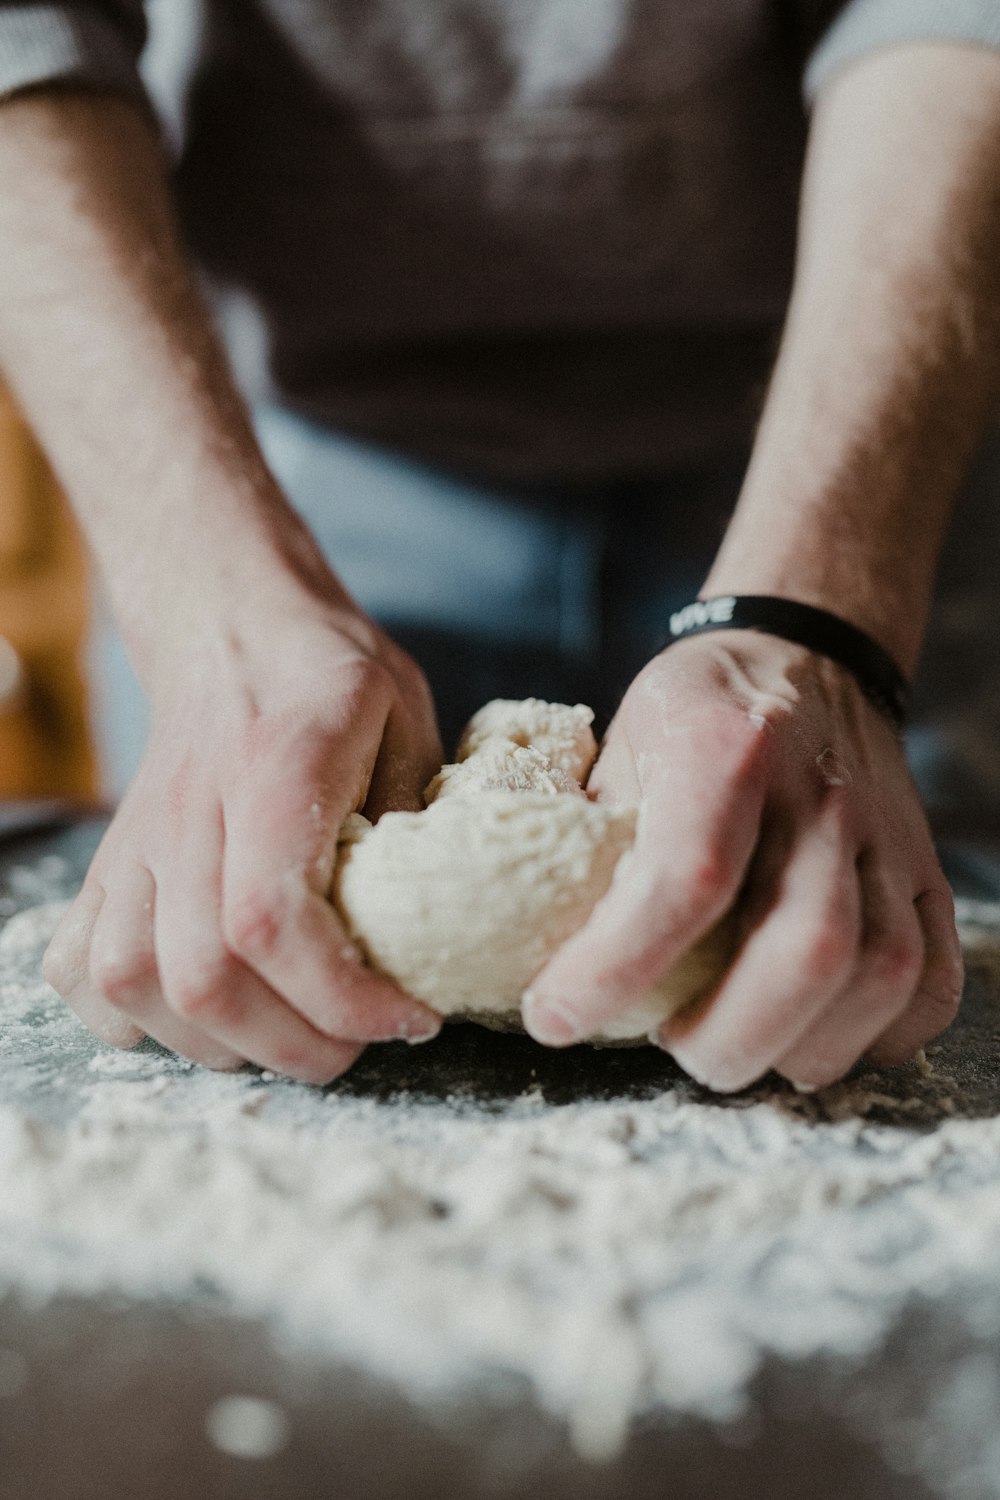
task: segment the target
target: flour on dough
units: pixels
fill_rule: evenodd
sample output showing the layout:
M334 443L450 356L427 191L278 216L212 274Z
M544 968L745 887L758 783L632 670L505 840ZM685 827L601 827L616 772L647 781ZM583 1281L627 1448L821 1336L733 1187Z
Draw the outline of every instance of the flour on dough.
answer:
M461 739L455 764L445 766L427 788L424 812L387 812L375 826L353 814L342 830L331 896L367 960L443 1015L468 1017L493 1026L520 1027L522 995L550 956L583 925L614 879L627 878L627 854L635 837L636 808L589 801L582 789L596 755L591 709L532 700L490 702L474 716ZM733 944L731 929L723 923L698 944L644 997L591 1040L622 1043L644 1041L665 1018L711 989L729 960Z

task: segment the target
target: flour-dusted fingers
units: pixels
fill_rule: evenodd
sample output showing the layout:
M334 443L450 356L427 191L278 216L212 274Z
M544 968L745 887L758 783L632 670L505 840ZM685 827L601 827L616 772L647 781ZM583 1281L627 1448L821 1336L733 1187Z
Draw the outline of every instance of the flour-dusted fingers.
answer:
M421 811L424 806L423 792L428 783L441 767L442 755L439 739L428 729L418 738L402 707L396 707L389 713L378 756L371 775L364 810L367 817L374 822L386 811Z
M154 936L156 886L151 871L139 866L110 887L96 923L91 941L89 969L85 991L88 1003L116 1012L120 1020L154 1039L169 1050L212 1070L229 1071L242 1065L246 1058L170 1011L162 994Z
M634 847L620 861L610 888L580 932L562 946L532 984L524 1006L525 1025L535 1038L550 1045L567 1045L597 1033L650 988L731 907L739 891L758 839L764 794L765 736L748 720L704 711L696 722L670 740L664 733L662 753L652 748L637 765L642 789ZM599 797L616 798L616 784L595 772L591 785ZM711 780L706 783L706 766L711 765Z
M388 714L378 754L369 781L364 812L374 822L383 812L393 810L421 810L424 806L423 792L428 783L441 768L443 753L429 688L423 675L407 657L395 661L396 678L401 684L400 697Z
M157 903L155 923L156 957L164 999L175 1017L256 1064L304 1082L323 1084L339 1076L356 1060L361 1048L320 1032L226 947L221 924L221 902L223 833L221 809L217 808L184 839L170 864L157 873Z
M44 979L64 998L88 975L90 946L94 928L105 898L105 889L92 872L61 918L43 956L42 969Z
M105 900L105 890L96 878L90 876L62 919L51 940L42 961L43 976L87 1028L108 1045L129 1050L143 1040L144 1034L133 1022L105 1000L92 984L90 976L90 959L92 936Z
M902 1016L912 1001L924 961L924 939L911 896L907 871L886 868L870 850L859 862L862 903L862 942L857 964L844 989L834 997L825 1010L792 1048L774 1064L776 1070L795 1084L811 1089L825 1086L842 1077L880 1035Z
M742 944L727 976L713 995L692 1013L682 1013L661 1027L660 1042L694 1078L720 1092L735 1091L757 1080L791 1049L844 986L856 964L861 934L860 900L852 834L843 795L834 792L803 826L782 875L774 906Z
M634 749L626 735L615 732L618 726L614 724L599 752L599 756L592 770L586 786L587 795L590 799L628 806L638 806L642 800L643 791Z
M936 885L923 891L914 902L914 909L921 928L924 944L924 963L912 1000L902 1016L883 1032L868 1050L869 1057L878 1064L888 1066L908 1061L923 1046L947 1028L955 1018L961 998L964 974L961 950L955 923L953 896L938 870Z
M426 1040L438 1033L442 1019L364 963L327 897L334 865L337 835L344 818L360 798L356 787L330 780L327 743L319 746L307 745L288 751L284 775L267 778L268 797L234 795L226 804L222 929L228 949L317 1030L339 1040L361 1043L399 1039Z

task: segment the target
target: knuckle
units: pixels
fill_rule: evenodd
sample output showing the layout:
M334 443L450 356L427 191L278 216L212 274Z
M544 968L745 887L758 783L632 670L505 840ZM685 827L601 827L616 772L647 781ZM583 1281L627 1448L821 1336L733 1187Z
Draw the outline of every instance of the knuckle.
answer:
M733 864L730 852L720 841L716 840L708 844L691 863L686 875L685 883L692 898L700 904L708 904L728 893L733 879Z
M861 937L857 905L853 883L842 879L828 885L824 896L810 910L809 920L802 924L799 957L805 977L811 983L832 983L844 977L858 957Z
M397 694L397 683L390 668L372 655L359 655L343 665L338 683L338 695L344 708L350 713L361 711L374 700L383 704L386 711Z
M149 950L98 950L91 954L91 977L97 989L107 1002L114 1007L123 1007L135 998L137 992L147 987L158 976L155 955Z
M912 989L920 975L923 959L922 946L916 938L908 934L887 934L879 944L873 956L872 965L873 974L879 983L894 990L903 988Z
M268 959L273 955L280 941L287 917L287 899L279 889L249 890L237 898L224 916L224 937L231 950L251 961Z
M803 975L810 984L832 983L841 976L853 957L855 945L853 930L841 914L835 912L809 936L804 944L801 962Z
M185 1019L195 1022L204 1020L223 1021L231 1016L233 1005L230 992L232 973L230 964L224 955L210 955L195 963L189 961L188 966L172 979L167 997L174 1010Z

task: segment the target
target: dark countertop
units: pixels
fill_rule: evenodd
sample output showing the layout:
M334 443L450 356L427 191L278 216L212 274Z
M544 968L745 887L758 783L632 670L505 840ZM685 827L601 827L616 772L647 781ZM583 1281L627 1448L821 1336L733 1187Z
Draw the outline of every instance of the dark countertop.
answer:
M414 1409L391 1387L342 1367L279 1352L262 1326L176 1305L67 1297L35 1309L11 1294L0 1300L0 1347L24 1361L23 1380L4 1383L0 1356L0 1500L180 1500L185 1497L327 1500L513 1500L540 1494L586 1500L654 1497L789 1500L918 1500L939 1494L910 1473L898 1441L887 1440L925 1407L927 1373L976 1352L1000 1380L1000 1350L952 1322L947 1306L931 1301L911 1307L880 1356L858 1367L845 1362L767 1363L753 1386L753 1417L728 1428L690 1419L642 1423L619 1460L599 1467L575 1457L560 1429L530 1405L474 1405L440 1420ZM677 1077L670 1060L651 1052L545 1052L523 1037L499 1037L462 1026L435 1043L432 1077L428 1049L409 1049L391 1059L391 1086L446 1091L472 1069L491 1098L516 1097L530 1076L550 1099L623 1097ZM22 874L53 854L66 862L66 888L79 879L103 825L48 809L49 825L0 835L0 911L7 915L31 896ZM948 1068L961 1079L971 1114L1000 1114L1000 1081L994 1068L1000 1025L986 977L973 971L963 1016L946 1041ZM205 1414L214 1401L236 1391L276 1400L290 1418L291 1438L284 1450L261 1462L227 1457L205 1435ZM1000 867L989 839L967 833L948 853L950 875L964 894L985 899L1000 894ZM350 1075L352 1090L376 1095L387 1086L385 1066L373 1049ZM962 1490L963 1500L1000 1493L998 1487Z

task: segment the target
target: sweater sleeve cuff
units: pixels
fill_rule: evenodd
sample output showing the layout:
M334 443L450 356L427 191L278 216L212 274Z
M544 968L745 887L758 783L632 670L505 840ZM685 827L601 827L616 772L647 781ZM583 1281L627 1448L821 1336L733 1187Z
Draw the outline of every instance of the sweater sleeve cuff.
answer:
M145 36L141 7L117 7L117 16L98 4L5 4L0 0L0 100L24 89L51 84L70 84L127 95L145 103L146 97L137 67Z
M805 72L804 89L807 102L812 104L825 81L842 67L872 51L910 42L939 40L1000 48L1000 0L916 0L855 0L844 8L812 53Z

